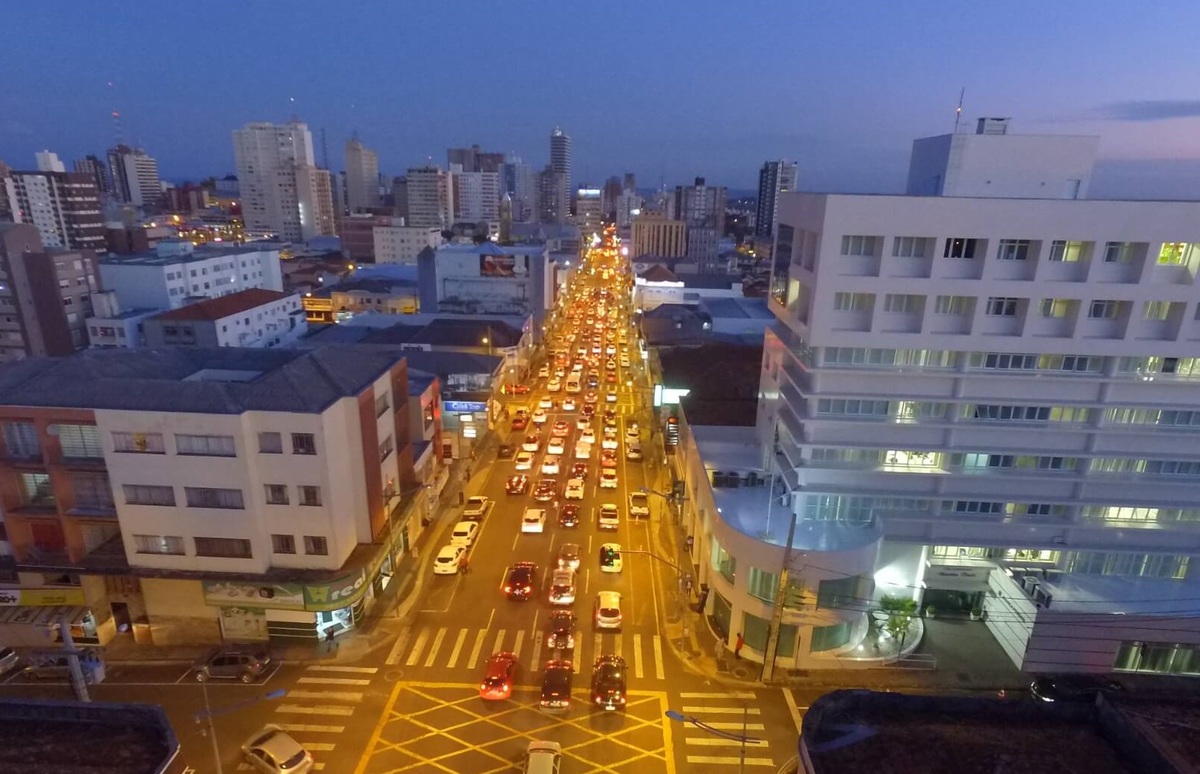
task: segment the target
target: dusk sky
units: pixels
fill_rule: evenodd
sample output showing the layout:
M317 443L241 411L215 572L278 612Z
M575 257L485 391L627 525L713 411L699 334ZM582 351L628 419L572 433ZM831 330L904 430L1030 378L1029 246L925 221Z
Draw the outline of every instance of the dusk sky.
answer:
M634 170L642 187L682 183L697 175L734 188L752 188L763 159L785 157L799 161L801 189L880 192L901 190L912 138L951 131L960 89L966 89L963 117L1011 116L1016 133L1098 134L1101 160L1092 195L1200 198L1200 51L1187 38L1200 24L1200 2L1121 3L1084 0L991 3L913 2L539 2L235 2L73 2L18 3L6 8L0 59L0 159L20 169L32 168L34 151L49 147L67 162L113 145L112 109L122 112L126 137L157 157L164 179L179 181L233 172L232 130L249 121L283 121L294 115L310 124L320 160L320 129L327 132L332 169L342 169L342 147L353 130L380 155L381 172L397 174L430 158L444 166L446 147L478 143L485 150L516 152L537 168L548 162L548 133L558 124L573 137L576 183Z

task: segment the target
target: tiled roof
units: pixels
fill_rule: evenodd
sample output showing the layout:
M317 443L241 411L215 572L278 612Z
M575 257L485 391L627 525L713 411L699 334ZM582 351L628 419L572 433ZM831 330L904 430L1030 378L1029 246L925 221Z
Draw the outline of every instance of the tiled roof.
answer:
M293 294L258 288L252 288L223 296L205 300L159 314L152 319L166 321L208 321L221 319L287 298Z
M639 275L643 279L649 282L681 282L680 278L674 273L665 267L659 264L655 264Z

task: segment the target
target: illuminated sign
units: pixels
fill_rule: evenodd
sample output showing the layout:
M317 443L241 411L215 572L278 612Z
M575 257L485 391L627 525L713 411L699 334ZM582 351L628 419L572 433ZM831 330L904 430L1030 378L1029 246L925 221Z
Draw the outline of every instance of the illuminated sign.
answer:
M660 384L655 384L653 392L653 406L657 408L663 406L663 386Z
M457 413L470 413L486 411L488 405L484 402L460 401L448 400L443 403L446 411Z

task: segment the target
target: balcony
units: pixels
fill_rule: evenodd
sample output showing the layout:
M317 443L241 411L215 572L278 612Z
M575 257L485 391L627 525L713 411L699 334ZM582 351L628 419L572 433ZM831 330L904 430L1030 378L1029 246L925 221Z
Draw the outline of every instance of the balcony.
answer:
M106 464L103 456L87 457L73 457L63 456L57 463L70 470L85 470L90 471L106 469Z
M17 448L12 450L0 452L0 465L16 470L22 470L37 471L45 469L41 448Z
M76 501L73 507L67 510L67 514L74 517L90 519L117 519L117 510L113 501Z
M11 513L26 516L53 516L57 514L57 503L53 495L47 495L25 498L17 505L9 509Z

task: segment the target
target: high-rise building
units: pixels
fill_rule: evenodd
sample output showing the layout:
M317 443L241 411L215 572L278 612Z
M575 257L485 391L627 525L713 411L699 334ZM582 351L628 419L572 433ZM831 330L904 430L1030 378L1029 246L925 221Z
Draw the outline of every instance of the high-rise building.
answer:
M86 249L101 252L106 248L103 215L93 176L86 173L40 172L11 171L4 180L11 215L16 222L29 223L37 229L43 245L50 248Z
M36 166L38 171L49 172L66 172L65 166L56 153L47 150L43 150L35 153Z
M552 165L547 165L537 176L537 192L538 220L543 223L565 223L569 217L569 192L565 175L561 172L554 169Z
M474 223L495 221L499 219L500 175L496 172L472 172L464 171L455 163L448 174L448 178L453 188L453 201L454 205L453 222L467 222Z
M393 209L393 215L404 218L408 218L408 184L407 177L402 176L393 178L392 185Z
M623 190L621 178L614 176L608 178L602 188L601 207L604 216L610 220L615 222L617 207L617 200Z
M303 233L312 234L305 239L315 236L337 236L338 219L334 204L333 193L336 187L336 176L330 170L314 167L306 167L295 170L300 204L301 224ZM309 203L311 207L311 219L304 203Z
M378 158L376 152L368 148L355 136L345 144L346 204L350 213L366 211L370 208L378 207L380 202L378 177L379 173Z
M622 191L617 198L615 221L618 227L623 229L630 227L635 217L640 214L644 205L643 197L634 189L630 188Z
M454 187L447 173L435 165L428 165L423 167L408 169L407 176L408 225L420 227L434 227L444 230L449 228L452 223L454 208Z
M285 124L251 123L233 132L234 149L246 232L248 236L277 236L286 240L300 242L333 230L325 231L327 220L321 213L332 211L332 181L323 182L312 172L316 170L311 133L304 122L295 121ZM311 198L324 192L329 191L328 201Z
M140 208L153 209L159 205L162 194L162 185L159 175L157 161L142 150L124 145L119 145L108 151L109 166L112 174L114 196L121 202Z
M683 257L686 253L687 243L686 239L687 227L682 221L670 219L660 213L643 213L632 218L632 258L636 259L643 256L666 257Z
M538 194L537 175L531 167L523 162L519 156L509 155L502 169L502 189L512 197L512 216L514 222L534 222L538 216Z
M603 199L602 190L598 188L584 187L578 189L576 197L576 212L573 218L575 224L580 230L580 235L585 244L589 243L593 234L598 234L603 230L604 222L604 214L602 206Z
M698 263L701 271L713 271L719 266L719 239L723 232L727 195L726 187L708 186L704 178L696 177L692 186L677 186L672 197L670 213L674 219L683 221L688 226L688 244L687 257Z
M777 209L778 198L781 193L795 190L797 182L797 163L785 160L765 161L760 170L756 211L755 232L756 236L772 237Z
M560 128L556 126L550 137L550 166L551 170L562 175L565 189L568 193L571 189L572 173L572 155L571 138ZM567 213L563 213L564 218Z
M451 148L447 150L448 167L452 168L457 164L466 172L486 172L500 174L505 161L504 153L483 152L478 145L473 145L469 148Z
M11 170L3 161L0 161L0 221L12 220L11 207L7 191L7 187L5 181L9 175Z
M76 160L73 165L76 173L86 173L93 176L99 194L102 200L113 195L113 191L111 178L108 167L104 160L90 154L83 159Z

